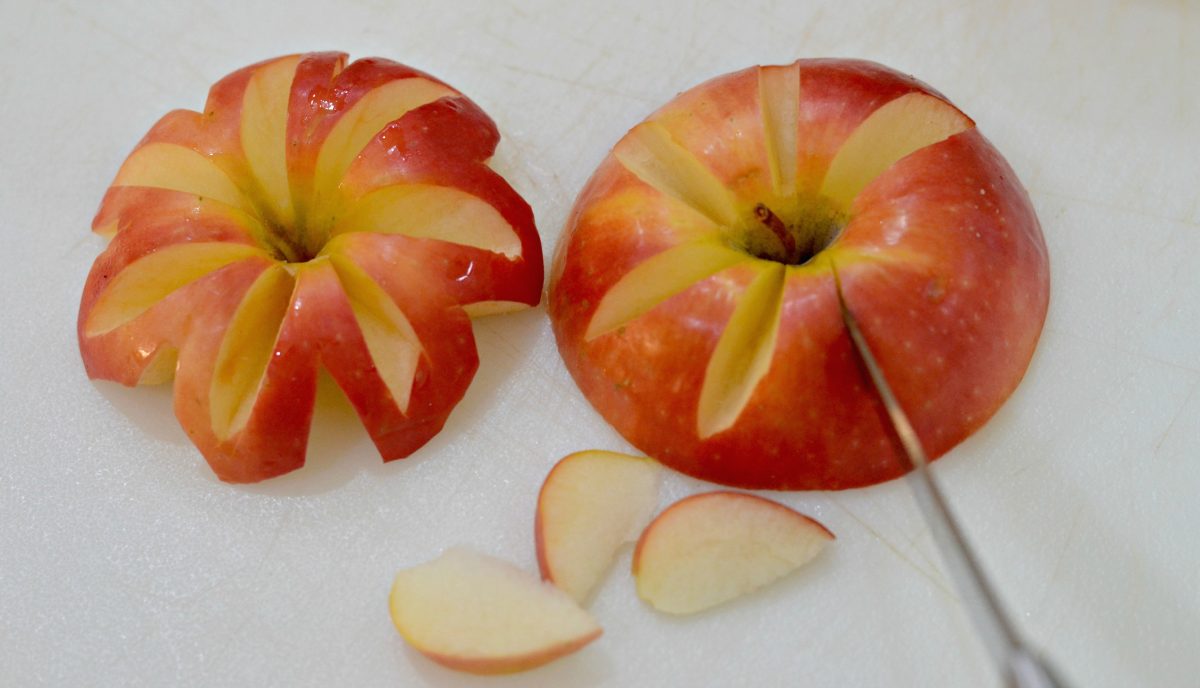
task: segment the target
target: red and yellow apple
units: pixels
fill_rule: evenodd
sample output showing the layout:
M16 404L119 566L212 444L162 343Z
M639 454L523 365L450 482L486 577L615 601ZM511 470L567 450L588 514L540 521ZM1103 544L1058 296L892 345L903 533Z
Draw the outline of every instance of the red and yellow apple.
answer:
M676 502L661 513L645 530L637 542L632 565L639 596L658 610L674 614L696 613L740 597L782 578L812 560L835 536L818 522L784 505L750 494L719 491L695 495Z
M548 474L539 493L535 518L535 540L539 566L543 578L565 591L581 604L587 601L610 567L619 549L624 545L635 541L657 508L660 466L651 459L598 450L591 450L571 454L559 461Z
M449 668L479 674L509 673L530 669L576 651L601 635L603 629L567 593L503 561L462 548L452 548L431 562L398 572L389 597L390 615L397 630L408 643L429 658Z
M670 467L703 479L741 487L779 489L843 489L889 480L909 470L908 461L896 452L883 409L859 365L840 317L832 271L838 270L847 301L931 456L941 456L989 419L1020 382L1036 345L1048 305L1048 257L1037 218L1015 174L968 117L928 86L877 64L851 60L802 60L787 66L756 67L717 78L678 96L622 138L581 191L557 248L551 277L549 309L560 352L573 378L596 409L632 444Z
M372 58L348 63L341 52L285 56L243 68L213 85L203 112L176 110L163 117L128 156L104 198L92 228L113 240L95 262L85 286L78 320L80 349L89 376L131 385L174 381L175 415L220 478L235 482L257 481L296 469L304 462L319 365L326 368L353 404L385 461L408 456L436 434L465 392L478 364L469 317L536 305L542 285L541 248L530 208L486 163L500 139L495 125L473 102L436 78L394 62Z

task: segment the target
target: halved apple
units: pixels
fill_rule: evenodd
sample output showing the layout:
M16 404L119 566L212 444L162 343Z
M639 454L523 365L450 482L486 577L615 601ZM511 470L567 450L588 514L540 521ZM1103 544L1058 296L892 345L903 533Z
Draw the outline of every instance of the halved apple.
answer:
M633 569L639 595L658 610L674 614L690 614L710 608L754 591L794 571L814 558L834 536L829 530L814 520L779 503L749 494L720 491L690 496L677 502L662 512L645 530L638 541L633 560Z
M435 560L397 573L388 603L395 628L410 645L433 660L449 668L479 674L508 673L530 669L576 651L599 637L603 630L567 593L501 560L461 548L452 548Z
M654 460L605 451L593 450L571 454L559 461L548 474L539 494L535 520L535 539L541 576L565 591L581 604L586 602L611 565L618 550L626 543L635 541L657 507L660 468Z
M239 70L214 85L203 113L175 110L158 122L122 165L97 214L92 228L114 239L94 264L84 289L77 326L81 352L89 376L132 385L175 380L175 407L180 423L222 480L254 482L303 465L319 366L327 368L355 407L385 461L408 456L439 431L478 366L469 317L536 305L542 285L541 248L530 208L486 163L500 138L495 126L473 102L435 78L394 62L371 58L348 64L342 53L311 53L274 59Z
M580 193L556 251L548 306L560 354L590 403L632 444L664 464L698 478L740 487L774 489L843 489L891 479L908 471L909 462L895 451L879 400L860 369L842 324L832 276L837 267L846 297L930 455L940 456L987 421L1019 383L1034 350L1047 309L1049 288L1047 254L1037 217L1016 176L968 117L932 88L878 64L852 60L801 60L788 66L757 67L716 78L678 96L623 137Z

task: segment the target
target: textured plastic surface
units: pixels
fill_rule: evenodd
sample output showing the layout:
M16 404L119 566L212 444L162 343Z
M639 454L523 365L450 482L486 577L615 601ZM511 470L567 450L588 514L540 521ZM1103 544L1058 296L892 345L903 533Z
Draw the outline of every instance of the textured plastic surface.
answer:
M721 72L803 56L839 55L877 59L932 83L971 114L1029 187L1052 253L1052 304L1043 338L1025 382L993 421L934 468L1018 621L1075 686L1186 685L1200 672L1200 540L1194 536L1200 485L1200 148L1200 9L1186 3L995 3L970 9L957 2L859 3L518 3L300 2L184 3L151 8L139 3L7 3L0 7L0 46L7 96L0 105L0 196L8 265L1 271L0 411L0 681L17 685L359 685L363 686L996 685L903 481L846 493L772 495L828 525L839 537L819 560L779 586L691 619L664 618L637 601L625 553L591 606L606 634L579 654L528 674L486 681L445 671L404 646L387 618L387 594L394 572L461 542L536 570L532 524L540 480L562 454L589 447L629 450L585 402L561 367L543 310L479 321L480 373L443 433L410 459L383 467L352 412L329 393L320 404L307 469L263 485L239 488L218 483L173 420L168 389L126 389L85 379L74 339L75 311L86 270L104 242L87 232L92 214L120 162L148 126L169 108L199 107L210 82L251 61L292 51L331 49L395 58L449 79L491 113L505 136L494 164L535 207L548 257L575 194L612 142L673 94ZM706 487L671 473L664 482L664 503Z

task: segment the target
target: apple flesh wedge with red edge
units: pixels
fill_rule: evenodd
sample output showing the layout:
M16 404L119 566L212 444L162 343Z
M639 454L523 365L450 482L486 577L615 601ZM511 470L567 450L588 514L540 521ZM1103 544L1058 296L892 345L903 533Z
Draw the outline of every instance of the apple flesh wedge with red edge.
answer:
M901 476L911 465L894 447L884 410L856 358L841 318L834 281L836 268L848 303L930 456L941 456L985 423L1017 387L1033 354L1046 313L1050 286L1047 251L1036 215L1015 173L966 115L928 85L880 65L856 60L802 60L787 66L756 67L713 79L678 96L622 137L579 195L556 250L549 287L549 312L560 352L571 375L597 411L639 450L672 468L702 479L743 488L831 490L868 485Z
M203 112L175 110L156 123L120 168L94 220L93 230L112 239L87 276L78 319L78 339L88 376L129 385L174 381L175 415L221 480L253 483L303 466L319 368L327 369L351 402L385 461L408 456L438 432L466 390L478 365L470 317L537 305L543 277L540 243L529 205L487 165L500 137L494 124L471 100L430 75L388 60L369 58L349 63L343 53L312 53L272 59L241 69L213 85Z
M662 512L644 531L637 544L633 560L633 570L639 596L660 611L681 615L702 611L747 594L785 576L813 559L835 535L818 522L779 503L749 494L719 491L691 496L677 502Z
M586 602L609 568L622 545L635 541L657 508L660 467L651 459L605 451L593 450L572 454L559 461L548 474L539 494L535 520L535 539L541 576L565 591L581 604Z
M503 561L463 548L452 548L435 560L397 573L389 599L391 619L401 636L418 651L448 668L479 674L508 673L531 669L578 650L600 636L602 629L567 593Z

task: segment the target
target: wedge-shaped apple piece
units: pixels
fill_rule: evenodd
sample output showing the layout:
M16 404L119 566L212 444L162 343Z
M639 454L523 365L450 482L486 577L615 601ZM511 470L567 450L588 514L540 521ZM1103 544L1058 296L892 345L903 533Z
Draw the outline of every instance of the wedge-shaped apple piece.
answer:
M397 573L389 600L391 617L399 633L410 645L436 662L453 669L480 674L509 673L533 668L578 650L599 636L603 629L564 592L506 562L457 546L430 562Z
M535 536L539 565L543 578L552 582L582 604L586 601L609 568L621 546L634 540L649 521L658 503L659 466L654 460L605 451L594 450L574 453L559 461L547 476L539 494L535 522Z
M664 511L646 528L638 542L633 559L633 569L639 595L658 610L674 614L690 614L710 608L754 591L792 572L814 558L835 535L818 522L774 501L743 493L718 491L693 496L680 500Z

